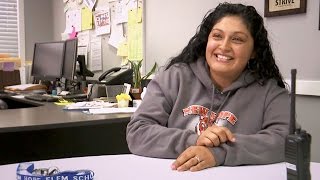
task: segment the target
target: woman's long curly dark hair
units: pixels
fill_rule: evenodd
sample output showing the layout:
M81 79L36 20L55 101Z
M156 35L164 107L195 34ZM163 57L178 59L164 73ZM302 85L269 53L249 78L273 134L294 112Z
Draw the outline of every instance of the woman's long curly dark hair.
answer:
M178 56L172 58L166 68L167 69L171 66L176 63L186 63L188 64L196 61L200 57L205 57L206 47L208 41L208 37L214 25L220 20L224 17L229 16L237 16L241 17L248 28L254 40L254 44L255 58L249 61L248 66L245 68L250 70L254 75L257 81L262 82L267 79L273 78L277 80L279 86L284 88L285 86L282 76L275 62L275 61L268 37L268 33L264 26L263 18L257 13L256 9L252 6L246 6L242 4L233 4L225 2L226 3L221 3L214 9L209 11L205 16L202 22L199 26L196 33L190 40L187 45Z

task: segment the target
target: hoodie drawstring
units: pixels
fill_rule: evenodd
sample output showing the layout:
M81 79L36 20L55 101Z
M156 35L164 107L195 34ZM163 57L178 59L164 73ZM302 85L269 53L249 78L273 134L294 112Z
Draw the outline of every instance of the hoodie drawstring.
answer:
M219 107L215 117L214 116L213 122L215 122L221 110L229 98L229 97L231 93L231 91L229 91L227 95L224 99L222 103ZM214 94L214 90L215 90L213 87L213 93L211 101L210 111L207 113L211 113L212 111L213 106Z

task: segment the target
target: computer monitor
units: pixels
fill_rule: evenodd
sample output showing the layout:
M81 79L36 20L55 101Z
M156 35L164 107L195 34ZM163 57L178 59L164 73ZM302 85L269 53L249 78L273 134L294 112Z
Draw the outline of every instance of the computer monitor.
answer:
M74 80L75 73L76 69L77 57L77 43L78 41L75 37L74 39L70 39L65 41L65 51L63 67L62 77L68 80Z
M54 42L49 42L35 43L34 50L33 60L31 74L34 77L39 80L54 80L58 78L61 78L64 59L65 43L64 41L58 41Z

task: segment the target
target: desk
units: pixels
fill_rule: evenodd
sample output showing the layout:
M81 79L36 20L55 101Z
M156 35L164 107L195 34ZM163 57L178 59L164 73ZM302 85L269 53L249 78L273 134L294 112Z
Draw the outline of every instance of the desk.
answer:
M124 180L178 180L217 180L221 179L226 180L233 180L237 179L242 180L286 180L286 170L285 163L280 163L268 165L250 166L226 167L221 166L212 168L197 172L188 172L190 171L183 172L171 171L170 166L173 161L172 159L160 159L143 157L129 154L131 155L117 155L99 156L85 157L62 159L50 160L34 162L35 168L42 168L57 167L61 170L59 171L89 169L95 172L94 180L111 180L115 179ZM16 169L19 164L11 164L9 165L4 165L0 166L0 170L1 178L7 180L16 178ZM316 180L320 179L320 163L311 163L312 180Z
M128 149L125 137L126 135L126 126L130 119L131 114L90 115L77 111L65 111L62 106L58 106L52 103L43 103L43 106L29 108L11 109L0 111L0 140L1 144L0 153L0 164L16 163L17 162L60 158L112 154L117 154L130 153Z

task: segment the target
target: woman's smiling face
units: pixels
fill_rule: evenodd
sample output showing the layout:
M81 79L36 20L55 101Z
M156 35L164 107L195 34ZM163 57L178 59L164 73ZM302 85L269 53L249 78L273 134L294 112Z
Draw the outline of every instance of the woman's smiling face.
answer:
M216 76L224 77L229 80L233 81L236 80L245 68L249 60L254 57L254 41L252 36L247 27L243 22L242 18L237 16L225 16L219 21L214 25L208 37L208 41L206 49L206 60L210 68L211 78L213 78Z

